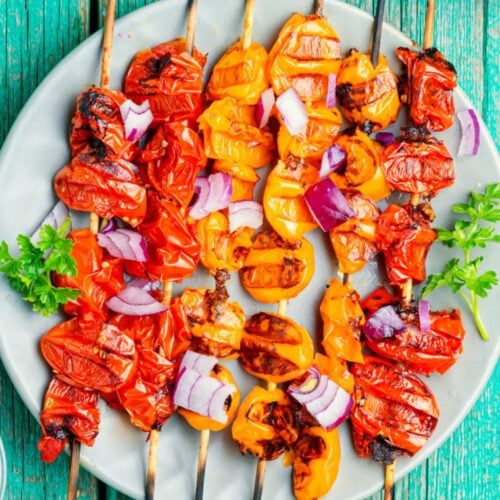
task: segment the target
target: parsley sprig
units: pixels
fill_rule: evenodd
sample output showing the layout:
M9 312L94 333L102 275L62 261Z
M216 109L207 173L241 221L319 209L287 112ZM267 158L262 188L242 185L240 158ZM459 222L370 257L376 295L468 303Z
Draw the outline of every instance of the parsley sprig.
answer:
M24 300L32 303L32 309L47 317L58 311L61 304L65 304L68 300L75 299L80 295L79 290L71 288L57 287L52 284L51 277L51 272L72 276L77 275L76 262L70 254L73 244L71 240L64 237L70 225L69 217L57 230L46 224L40 229L39 240L34 244L29 237L21 234L16 237L20 255L16 258L11 255L8 244L3 240L0 244L0 272L5 273L12 287L24 295Z
M464 218L456 220L452 230L438 228L438 240L448 247L456 247L463 250L463 262L458 258L451 259L446 265L441 273L430 275L427 283L422 292L422 298L437 288L444 286L449 287L454 293L458 293L463 299L472 313L475 323L481 336L485 340L490 340L482 322L479 312L479 299L487 296L489 290L499 282L495 272L490 270L480 274L480 265L484 259L481 255L472 259L471 250L479 248L486 248L488 243L500 243L500 236L492 225L487 225L500 221L500 183L488 185L483 194L471 190L468 203L460 203L453 205L452 210Z

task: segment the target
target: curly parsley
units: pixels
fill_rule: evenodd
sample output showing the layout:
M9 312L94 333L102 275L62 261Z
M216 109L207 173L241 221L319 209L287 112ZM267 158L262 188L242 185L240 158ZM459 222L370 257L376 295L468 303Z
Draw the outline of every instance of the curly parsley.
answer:
M490 270L480 274L480 266L484 257L471 258L471 250L479 248L486 248L487 243L500 243L500 234L496 234L494 226L484 224L500 222L500 183L487 185L484 194L471 191L467 203L460 203L453 205L452 210L465 218L456 220L452 230L438 228L438 240L448 247L456 247L463 250L463 261L457 258L451 259L446 265L442 272L428 277L428 281L422 292L422 298L437 288L444 286L449 287L454 293L458 293L463 299L472 313L475 323L483 340L490 340L481 320L479 312L479 299L487 296L489 290L499 282L496 273Z
M69 217L60 228L56 229L49 225L45 225L41 228L38 242L33 243L29 237L21 234L16 237L20 255L16 258L11 255L8 245L4 240L0 244L0 271L6 275L12 287L24 295L24 300L32 303L33 310L47 317L54 313L58 312L60 305L75 299L80 295L80 291L72 288L57 287L52 284L51 277L52 272L73 276L77 273L75 259L70 255L73 244L72 240L64 238L70 223Z

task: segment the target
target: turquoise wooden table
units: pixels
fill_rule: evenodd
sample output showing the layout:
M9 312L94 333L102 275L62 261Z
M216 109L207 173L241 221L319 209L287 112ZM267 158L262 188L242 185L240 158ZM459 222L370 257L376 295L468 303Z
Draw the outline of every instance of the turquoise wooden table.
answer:
M49 71L71 50L103 24L105 0L0 0L0 94L1 98L0 137L2 141L25 102ZM497 367L484 391L465 420L438 451L397 484L395 498L415 500L500 499L500 462L498 452L500 446L498 422L500 385L500 371ZM499 117L500 87L499 76L500 30L500 2L496 0L438 0L434 44L458 67L459 83L483 117L498 147L500 143ZM37 446L40 435L39 425L21 401L4 370L0 366L0 433L6 449L8 478L6 499L52 499L65 498L69 461L64 453L54 464L46 465L40 461ZM387 0L385 20L418 42L423 38L425 0ZM78 486L80 499L126 499L124 495L101 483L82 469ZM151 2L146 0L117 0L117 17ZM348 3L374 14L376 2L372 0L347 0Z

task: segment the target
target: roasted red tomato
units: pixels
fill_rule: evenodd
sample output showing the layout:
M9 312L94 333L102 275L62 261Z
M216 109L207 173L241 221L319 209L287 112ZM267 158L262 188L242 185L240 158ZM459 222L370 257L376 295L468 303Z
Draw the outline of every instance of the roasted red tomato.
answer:
M46 361L58 375L60 379L76 387L91 389L107 393L112 392L125 383L133 376L137 367L137 352L133 340L119 330L116 326L100 321L79 321L76 317L55 326L41 338L41 352Z
M138 174L136 166L122 159L105 158L101 159L92 154L83 153L74 157L71 162L58 171L53 182L55 191L58 197L70 208L78 211L93 212L107 220L117 216L134 227L143 220L146 213L146 189L142 184L142 180Z
M242 402L232 426L232 437L236 442L242 454L249 453L263 460L274 460L288 447L297 440L299 434L297 417L298 409L298 403L294 403L288 395L280 389L269 391L256 385L248 394Z
M97 435L100 418L100 413L97 407L98 395L94 391L75 387L66 383L57 376L54 376L49 384L45 396L43 408L40 414L40 421L42 429L42 437L37 445L41 455L41 459L45 462L53 462L64 448L68 440L75 439L86 446L93 446Z
M426 278L425 260L431 245L437 237L436 231L431 228L426 212L422 210L423 205L415 206L408 204L403 206L389 205L379 218L377 228L377 246L384 253L386 269L391 285L401 285L410 278L416 283L422 282Z
M457 360L462 351L462 341L465 335L465 331L462 324L460 310L456 309L430 312L430 328L427 332L422 330L419 321L418 315L414 309L406 309L399 314L407 326L406 330L391 337L376 341L366 339L366 345L377 354L386 358L402 363L409 369L424 375L429 375L434 372L445 373Z
M146 219L137 227L137 231L145 237L148 243L149 257L148 261L144 263L127 263L126 269L132 275L142 277L146 276L153 281L158 280L163 282L186 279L193 274L199 261L200 245L195 235L194 227L187 223L185 217L176 203L161 199L154 193L149 192L148 197L148 210Z
M435 138L424 129L411 127L407 129L388 146L382 151L382 162L387 182L395 189L404 192L415 194L424 194L428 196L432 196L442 189L450 186L454 183L455 175L454 162L444 143Z
M126 140L123 120L121 115L120 106L127 100L127 96L118 90L100 89L94 87L83 92L78 96L76 112L71 122L70 144L73 156L91 150L96 150L101 158L115 156L127 160L131 160L136 150L135 145Z
M156 429L160 430L165 423L175 410L175 406L171 395L175 381L178 366L151 349L138 349L138 362L137 369L132 377L123 385L117 388L118 400L129 415L132 424L147 432Z
M391 362L372 356L365 356L365 363L353 363L350 368L355 380L354 401L350 416L353 429L355 447L361 457L370 457L375 460L388 464L392 463L397 456L404 454L411 456L422 448L435 429L439 415L439 410L435 399L427 385L416 375L409 371L399 368Z
M154 135L141 153L142 158L149 158L145 165L146 177L151 186L163 197L173 199L183 207L187 207L194 194L194 185L196 178L207 162L202 142L198 134L186 125L186 122L165 122L159 126Z
M156 124L165 120L176 120L189 119L193 124L203 108L202 91L203 84L202 79L203 70L206 60L206 56L202 54L195 48L192 57L186 50L186 39L179 38L168 42L162 43L155 47L138 52L129 67L125 79L124 86L126 95L133 101L139 104L145 101L149 100Z
M403 100L410 105L410 118L415 125L434 131L441 131L450 127L454 121L455 110L453 98L453 89L457 86L456 71L453 65L445 59L443 55L435 48L428 48L419 53L413 51L408 48L397 48L396 53L406 67L406 77L403 89Z
M312 365L314 354L314 349L311 337L306 329L296 323L286 316L264 312L260 312L251 316L246 322L241 344L240 360L244 368L250 373L269 382L278 383L291 380L301 375Z
M170 361L174 361L189 348L191 341L187 316L183 306L179 297L175 297L170 301L167 311L155 315L133 316L119 314L110 319L110 323L118 327L121 331L134 340L135 344L141 348L156 351L161 348L162 356Z
M398 297L390 293L386 288L382 286L372 292L366 297L362 300L361 305L363 311L367 314L372 313L376 311L380 308L386 305L399 303L397 302L399 301Z
M105 320L108 313L104 303L111 297L115 295L125 287L123 272L123 266L120 259L105 257L103 249L98 245L96 236L88 229L78 229L70 232L68 236L74 243L71 253L76 262L77 275L73 277L66 275L53 274L52 279L55 285L59 287L68 287L75 288L81 291L81 295L75 300L68 301L64 306L64 311L70 315L77 315L81 318L97 318Z

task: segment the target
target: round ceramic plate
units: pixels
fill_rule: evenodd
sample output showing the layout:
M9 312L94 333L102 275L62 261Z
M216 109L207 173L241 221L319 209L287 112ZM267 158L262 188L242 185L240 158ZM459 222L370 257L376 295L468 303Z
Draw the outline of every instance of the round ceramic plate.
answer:
M13 245L17 233L30 234L55 202L51 181L57 170L69 160L68 127L78 93L99 80L101 33L86 41L60 63L32 96L13 127L0 156L0 238ZM488 343L481 341L467 313L463 316L467 334L462 358L443 376L432 376L428 381L440 405L442 414L436 431L423 450L412 459L398 459L397 478L406 474L439 446L466 415L487 381L498 355L498 333L494 320L500 297L500 287L496 287L482 305L484 322L494 338ZM0 345L3 361L21 397L34 415L39 413L51 372L39 354L38 343L41 336L63 317L42 318L30 310L2 276L0 280ZM147 450L146 435L132 426L126 417L101 404L102 422L95 447L82 449L82 464L102 480L133 497L143 497ZM111 88L119 88L128 64L136 51L185 34L186 1L171 0L157 3L135 12L115 23ZM157 487L157 498L192 499L194 494L199 434L175 414L162 430L160 442ZM206 498L228 499L251 497L256 460L240 454L227 431L212 433L205 482ZM481 146L477 156L456 160L457 180L454 186L441 192L432 203L437 215L436 226L448 226L451 222L451 204L465 200L468 191L500 180L500 169L495 146L481 123ZM245 3L213 0L199 4L196 45L208 55L207 73L226 48L240 36ZM347 500L365 497L382 488L383 472L381 465L357 457L351 442L349 424L341 426L342 461L338 478L328 497ZM290 301L288 314L315 335L320 329L317 310L329 278L336 275L335 259L325 236L316 231L307 236L316 246L316 271L314 279L301 296ZM366 13L341 3L326 0L324 13L339 34L344 50L354 47L366 52L369 46L373 19ZM253 38L269 48L280 28L293 12L312 13L313 1L289 0L285 2L257 2ZM279 459L268 464L263 497L276 500L292 498L289 472ZM399 72L400 66L393 56L393 49L412 42L392 27L385 26L381 51L389 57L391 66ZM381 279L376 261L352 279L362 296L376 287ZM232 298L239 301L249 315L260 310L275 310L272 306L255 303L239 286L237 277L232 277L229 289ZM452 254L436 243L428 259L428 271L439 271ZM445 290L431 295L434 309L462 306L457 297ZM235 361L229 364L245 396L256 380L243 372ZM457 124L441 135L451 153L456 156L460 132ZM184 285L213 287L213 281L201 270ZM456 110L470 108L470 103L461 91L456 90ZM495 268L495 256L486 251L484 269Z

